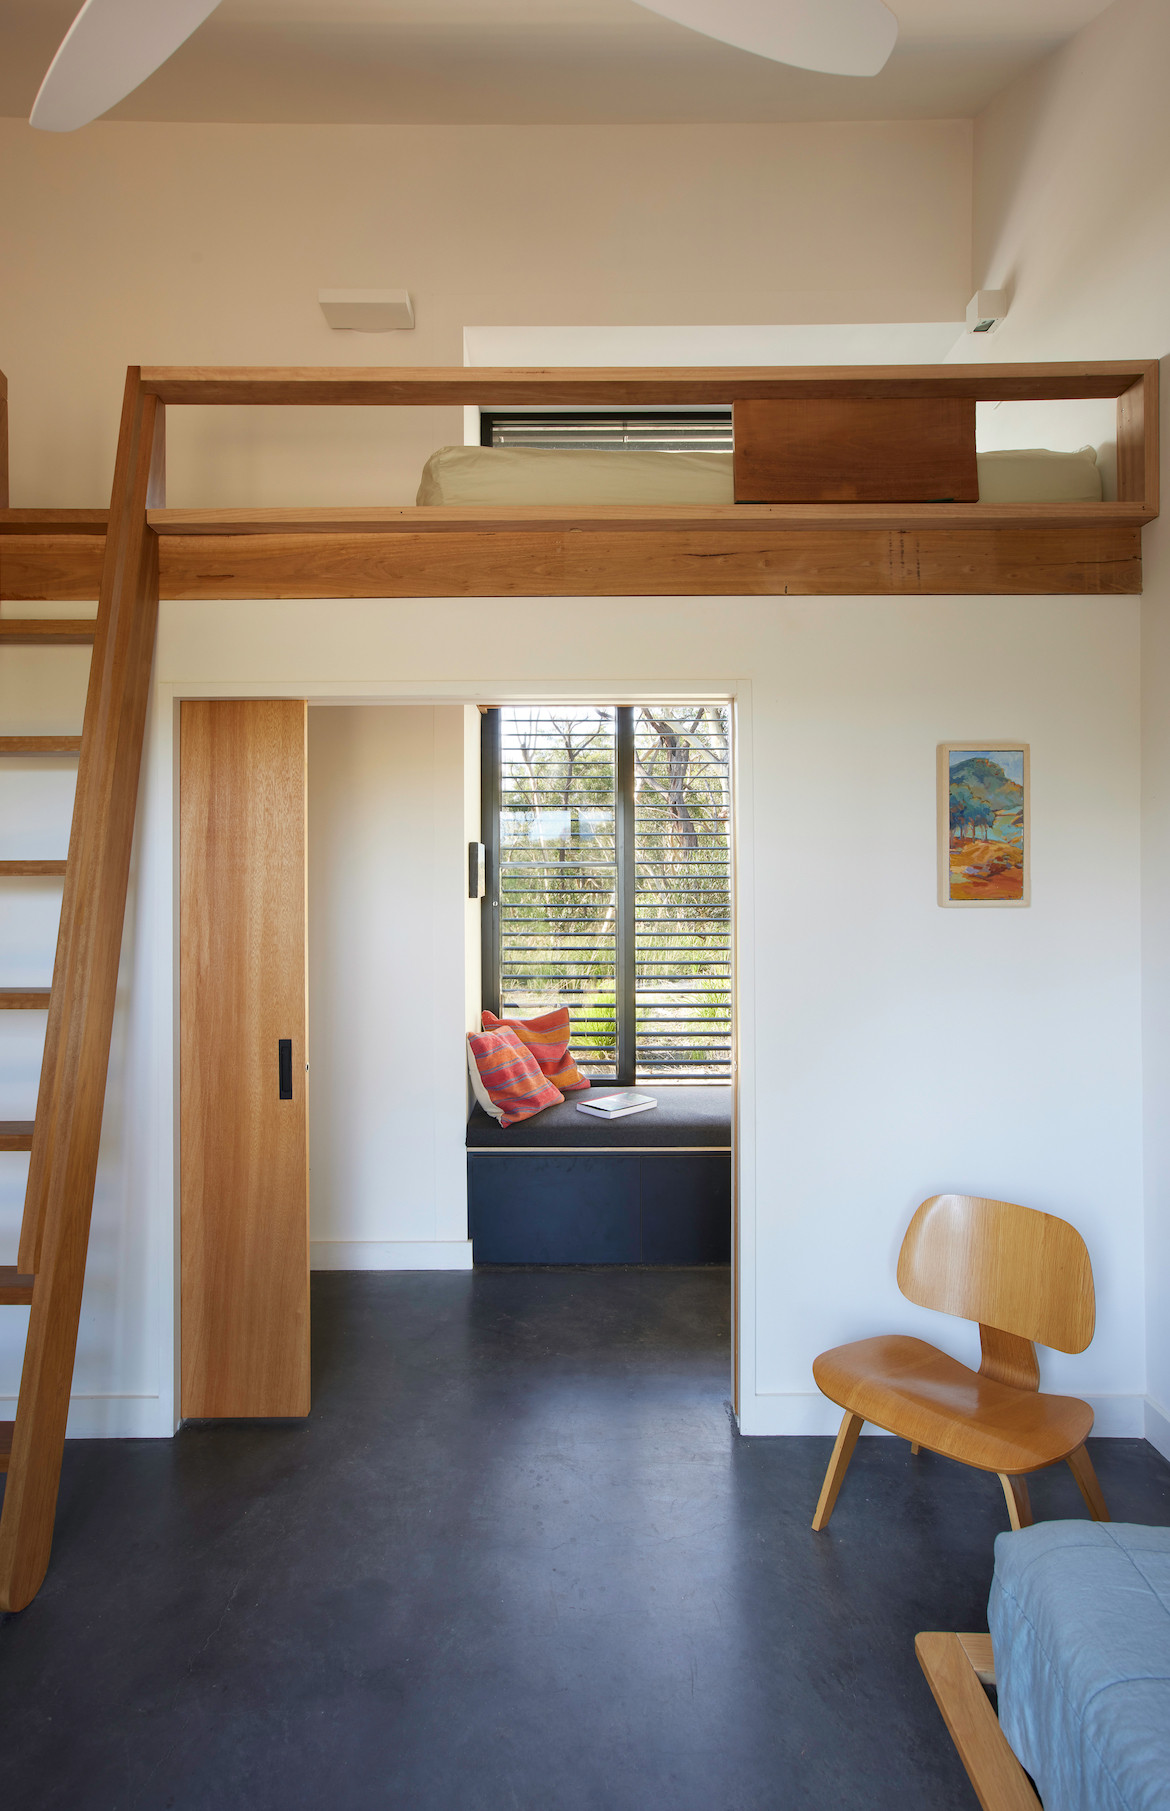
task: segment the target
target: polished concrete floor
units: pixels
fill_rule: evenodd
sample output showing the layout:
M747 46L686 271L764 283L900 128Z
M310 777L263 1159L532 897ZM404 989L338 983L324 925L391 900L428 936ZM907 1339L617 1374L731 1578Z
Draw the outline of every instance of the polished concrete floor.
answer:
M315 1408L307 1424L189 1426L174 1442L74 1442L67 1453L53 1562L41 1594L23 1615L0 1620L0 1803L15 1811L649 1811L952 1811L977 1805L912 1655L918 1628L983 1628L994 1537L1006 1524L999 1485L889 1440L863 1439L827 1535L808 1529L830 1442L739 1438L728 1415L728 1273L624 1270L314 1277ZM1170 1523L1170 1468L1142 1441L1102 1441L1093 1453L1116 1519ZM1082 1513L1071 1477L1045 1473L1032 1489L1038 1516Z

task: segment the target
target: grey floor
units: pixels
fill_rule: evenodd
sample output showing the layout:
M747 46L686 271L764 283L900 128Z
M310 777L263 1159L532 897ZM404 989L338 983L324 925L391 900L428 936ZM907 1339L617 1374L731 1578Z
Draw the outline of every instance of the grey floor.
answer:
M1006 1523L998 1484L889 1440L863 1439L827 1535L808 1528L830 1442L739 1438L727 1413L728 1280L726 1271L579 1271L314 1277L315 1408L307 1424L189 1426L174 1442L76 1442L68 1448L52 1567L40 1595L24 1614L0 1620L0 1797L8 1811L300 1811L369 1811L746 1811L750 1808L974 1811L976 1804L912 1654L918 1628L983 1628L994 1537ZM1170 1468L1142 1441L1102 1441L1093 1452L1115 1519L1170 1523ZM1072 1478L1054 1471L1033 1482L1037 1516L1082 1514Z

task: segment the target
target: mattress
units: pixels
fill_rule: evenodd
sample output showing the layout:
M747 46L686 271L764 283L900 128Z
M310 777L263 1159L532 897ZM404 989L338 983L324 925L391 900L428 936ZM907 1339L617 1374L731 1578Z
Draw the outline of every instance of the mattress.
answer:
M1036 1784L1046 1811L1167 1811L1170 1806L1170 1528L1064 1521L1042 1524L998 1537L988 1616L995 1654L1000 1723L1011 1747Z
M733 504L732 453L689 451L497 448L446 446L431 455L424 468L416 500L419 506L600 505ZM1101 479L1092 447L1073 453L1036 449L996 451L977 456L981 502L1084 502L1101 500Z

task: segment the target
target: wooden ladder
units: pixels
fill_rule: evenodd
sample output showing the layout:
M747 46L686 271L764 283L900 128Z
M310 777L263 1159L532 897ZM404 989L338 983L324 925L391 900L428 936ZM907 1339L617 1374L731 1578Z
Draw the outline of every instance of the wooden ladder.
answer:
M0 1149L31 1151L17 1265L0 1269L0 1304L29 1304L30 1314L15 1422L0 1424L0 1469L7 1470L0 1524L0 1610L19 1611L35 1596L48 1566L68 1413L101 1129L137 797L158 614L157 536L147 526L146 508L163 505L164 413L159 399L143 393L136 366L127 375L97 613L94 622L0 619L0 645L94 643L81 738L12 737L0 739L0 754L78 751L78 772L67 860L63 863L5 862L0 873L62 873L63 897L51 989L0 990L0 1008L48 1009L46 1036L35 1120L0 1124ZM0 377L0 504L7 505L6 385Z

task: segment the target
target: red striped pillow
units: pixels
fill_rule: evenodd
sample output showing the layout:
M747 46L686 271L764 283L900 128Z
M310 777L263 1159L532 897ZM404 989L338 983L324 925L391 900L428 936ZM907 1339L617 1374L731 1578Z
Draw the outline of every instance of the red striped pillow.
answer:
M568 1007L563 1007L531 1020L501 1019L485 1008L480 1020L484 1031L507 1027L511 1029L534 1057L543 1073L563 1093L590 1087L589 1079L581 1074L569 1049L570 1025Z
M544 1075L535 1059L510 1027L502 1026L498 1029L468 1034L469 1067L474 1088L481 1105L505 1127L532 1116L547 1107L563 1102L564 1096Z

